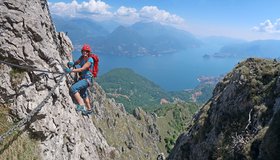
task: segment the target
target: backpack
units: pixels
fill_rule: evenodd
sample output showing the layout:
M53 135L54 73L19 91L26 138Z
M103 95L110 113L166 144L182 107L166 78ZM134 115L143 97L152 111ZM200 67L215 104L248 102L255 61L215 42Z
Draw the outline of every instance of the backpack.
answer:
M94 78L96 78L98 73L98 65L99 59L97 55L92 53L90 53L89 57L91 57L93 59L94 63L93 69L89 68L89 70L92 74Z

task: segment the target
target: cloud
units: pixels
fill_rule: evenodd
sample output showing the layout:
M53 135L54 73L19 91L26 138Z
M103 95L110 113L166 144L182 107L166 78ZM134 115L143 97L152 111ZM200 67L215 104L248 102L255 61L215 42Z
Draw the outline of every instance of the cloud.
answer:
M279 18L273 23L269 20L265 20L265 21L259 24L259 26L252 27L254 28L251 30L258 32L262 32L274 34L272 33L280 33L280 18Z
M78 3L76 0L74 0L70 3L59 2L57 3L49 3L49 6L52 13L60 16L73 17L78 17L95 16L95 17L99 16L103 17L106 16L110 16L113 14L107 10L111 7L109 5L102 1L90 0L87 2Z
M107 14L112 14L107 10L111 7L109 5L102 1L91 0L88 2L82 2L81 5L80 10L84 10L90 12L90 13L106 15Z
M144 19L152 20L158 22L168 24L175 24L173 25L183 24L185 23L184 19L174 14L171 14L168 12L167 11L158 9L156 6L144 6L139 12L141 18Z
M73 1L70 3L59 2L57 3L49 3L49 6L52 13L57 15L64 16L68 16L72 17L76 16L79 6L80 5L76 2L78 1Z
M134 8L123 6L119 7L115 12L110 12L111 6L100 0L94 0L84 1L80 3L74 0L70 3L61 2L55 3L48 3L52 14L55 14L60 16L73 17L84 17L91 18L95 20L106 20L111 19L117 21L122 24L132 24L139 21L152 21L164 24L175 26L181 26L179 27L185 26L185 20L182 18L176 15L160 9L156 6L145 6L138 10Z
M185 23L184 19L174 14L171 14L168 12L167 11L158 9L156 6L146 6L142 7L138 12L138 10L134 8L130 8L123 6L121 6L114 14L115 18L124 23L130 24L128 23L134 23L138 21L152 21L165 24L172 25L181 25Z
M130 24L134 23L138 21L140 21L139 13L138 13L137 9L133 8L129 8L124 6L121 6L114 14L114 15L117 19L120 22L126 24Z
M134 8L129 8L122 6L116 11L116 15L121 16L137 16L138 18L138 14L136 9Z

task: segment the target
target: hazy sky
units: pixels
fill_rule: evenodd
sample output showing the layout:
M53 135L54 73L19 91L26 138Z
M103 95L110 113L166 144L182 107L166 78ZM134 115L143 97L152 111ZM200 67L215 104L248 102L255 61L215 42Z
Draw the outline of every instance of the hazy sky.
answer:
M198 36L222 36L246 39L248 40L263 39L280 39L280 0L97 0L76 0L72 1L68 0L49 0L49 5L52 13L63 16L76 17L87 17L98 21L109 20L113 20L123 24L129 25L138 21L154 21L174 26L188 31Z

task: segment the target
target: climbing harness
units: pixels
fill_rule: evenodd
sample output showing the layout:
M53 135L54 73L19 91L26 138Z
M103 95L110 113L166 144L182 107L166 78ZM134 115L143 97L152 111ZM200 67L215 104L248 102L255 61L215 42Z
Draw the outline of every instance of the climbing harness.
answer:
M31 121L32 117L38 113L43 107L47 102L55 91L55 90L60 84L60 83L66 75L68 73L54 72L47 71L41 70L39 70L31 68L18 65L10 63L3 61L0 60L0 63L3 63L12 66L24 69L30 69L34 71L45 72L50 73L54 73L61 74L60 77L60 78L55 85L50 91L49 93L43 101L33 110L23 119L10 129L6 132L0 136L0 142L1 144L3 140L17 130L22 127L26 124Z

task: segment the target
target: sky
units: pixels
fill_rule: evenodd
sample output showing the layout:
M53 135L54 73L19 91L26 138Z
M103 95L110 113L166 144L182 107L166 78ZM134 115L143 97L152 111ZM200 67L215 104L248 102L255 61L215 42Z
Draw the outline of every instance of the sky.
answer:
M152 21L171 26L190 32L197 36L221 36L249 40L274 39L280 39L280 0L71 0L48 0L49 6L52 14L54 14L66 17L80 17L89 18L98 21L108 21L112 20L124 25L130 25L136 22L143 21Z

